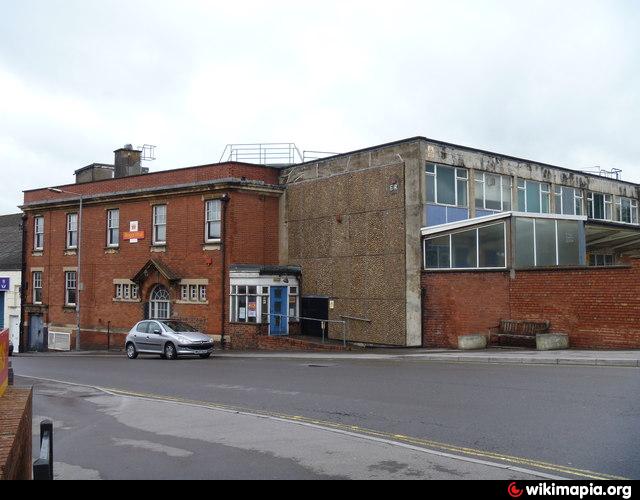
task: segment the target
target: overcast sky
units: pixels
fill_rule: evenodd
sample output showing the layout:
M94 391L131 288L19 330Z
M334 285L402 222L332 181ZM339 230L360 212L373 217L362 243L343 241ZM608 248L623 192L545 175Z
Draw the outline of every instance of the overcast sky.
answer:
M73 171L94 162L113 163L113 150L126 144L157 144L157 160L147 166L159 170L218 162L227 142L296 142L301 149L343 152L419 135L577 169L599 165L624 169L623 179L640 182L640 3L635 0L491 1L304 1L72 0L0 0L0 168L2 191L0 213L16 212L24 189L74 182Z

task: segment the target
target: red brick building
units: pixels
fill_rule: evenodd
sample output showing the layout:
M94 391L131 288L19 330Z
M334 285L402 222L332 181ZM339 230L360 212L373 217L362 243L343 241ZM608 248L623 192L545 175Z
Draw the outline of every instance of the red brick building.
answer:
M103 349L109 344L122 348L123 337L135 323L147 317L183 319L215 337L231 331L228 269L233 264L248 264L261 266L278 264L278 207L283 188L278 185L278 169L234 162L146 174L140 166L140 152L130 149L116 150L115 179L112 166L94 165L76 172L79 183L25 192L23 210L26 215L26 235L23 324L23 347L30 349L49 347L74 349L79 300L82 349ZM245 308L240 316L234 316L237 322L250 322ZM80 194L82 198L82 220L79 220ZM80 254L80 276L78 280L78 250Z

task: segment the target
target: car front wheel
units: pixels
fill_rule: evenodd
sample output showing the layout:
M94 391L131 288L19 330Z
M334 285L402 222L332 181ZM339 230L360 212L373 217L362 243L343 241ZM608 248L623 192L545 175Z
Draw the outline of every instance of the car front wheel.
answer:
M132 360L137 358L138 354L133 343L129 343L126 348L127 357Z
M167 343L164 350L164 355L166 359L170 360L174 360L177 359L177 352L175 346L171 343Z

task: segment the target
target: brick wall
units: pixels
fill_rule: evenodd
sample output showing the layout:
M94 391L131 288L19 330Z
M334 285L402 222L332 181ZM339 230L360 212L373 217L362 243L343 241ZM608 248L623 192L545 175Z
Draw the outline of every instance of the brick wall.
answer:
M207 189L192 193L160 194L148 197L88 203L83 210L82 259L82 281L85 288L80 297L82 324L81 349L106 349L109 328L113 346L121 347L126 334L133 325L144 317L144 305L156 285L162 284L170 291L173 317L193 319L209 335L221 335L223 326L222 303L224 294L228 303L228 286L223 286L222 279L223 256L220 248L205 248L205 199L209 193ZM39 307L32 307L32 269L43 269L43 321L53 331L75 331L76 317L75 308L66 308L64 304L65 295L64 268L76 268L77 256L65 251L67 213L77 211L73 209L53 208L48 210L28 211L26 260L28 289L26 295L30 313L36 312ZM256 190L228 189L216 195L227 194L225 225L226 235L224 266L240 264L275 265L279 263L278 233L279 195ZM247 176L277 183L277 172L270 168L233 164L229 164L91 183L76 186L88 191L126 189L172 182L209 179L213 176ZM115 279L132 279L150 259L159 260L182 279L208 279L207 303L180 303L180 284L168 282L160 273L153 271L141 285L139 302L115 302ZM167 242L165 251L155 252L152 246L152 204L167 204ZM106 211L113 208L120 209L120 246L116 251L106 248ZM45 248L41 255L33 252L34 218L37 214L45 218ZM129 221L138 221L140 230L146 232L146 238L135 244L122 240L122 232L129 230ZM48 198L51 193L38 191L25 193L25 201ZM72 337L72 350L76 343Z
M0 480L30 480L32 476L32 390L9 388L4 397L0 398Z
M516 271L513 280L507 272L477 273L422 273L422 285L425 290L424 309L424 344L430 347L456 347L458 335L486 332L502 319L527 320L550 320L552 331L569 333L571 347L602 349L640 349L640 259L631 259L629 267Z

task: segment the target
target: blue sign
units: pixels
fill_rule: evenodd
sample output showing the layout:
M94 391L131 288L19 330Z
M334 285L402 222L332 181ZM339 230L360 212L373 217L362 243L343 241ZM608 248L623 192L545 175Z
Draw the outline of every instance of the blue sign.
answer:
M0 278L0 291L10 291L10 279L8 278L2 278L4 277Z

